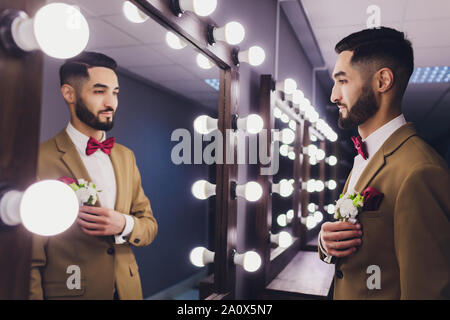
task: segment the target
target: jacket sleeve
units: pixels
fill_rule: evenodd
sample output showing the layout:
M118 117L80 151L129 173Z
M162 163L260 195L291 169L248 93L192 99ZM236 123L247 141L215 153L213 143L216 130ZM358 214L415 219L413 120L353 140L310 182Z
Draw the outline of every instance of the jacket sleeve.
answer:
M153 214L149 200L145 194L142 186L140 173L137 166L134 154L132 152L133 172L133 196L130 215L134 218L134 227L129 237L130 244L137 246L145 246L150 244L154 239L158 230L158 226Z
M448 169L435 165L430 164L413 170L401 185L395 204L394 229L395 249L400 273L401 299L450 299L450 225L449 221L450 209L450 181Z

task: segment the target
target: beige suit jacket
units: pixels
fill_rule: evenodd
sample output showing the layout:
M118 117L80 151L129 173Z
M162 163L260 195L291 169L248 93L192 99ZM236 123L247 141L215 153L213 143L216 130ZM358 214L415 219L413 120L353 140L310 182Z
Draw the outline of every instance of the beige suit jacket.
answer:
M134 227L128 241L124 244L115 244L114 236L91 236L84 233L76 222L66 231L53 237L33 236L33 248L31 270L30 299L113 299L115 285L120 299L142 299L142 291L138 268L131 246L145 246L151 243L157 234L157 223L153 215L149 200L146 196L142 187L140 174L136 162L134 154L130 149L116 143L110 155L116 177L117 191L115 206L115 210L121 213L131 215L134 220ZM65 176L92 181L74 145L64 129L56 136L40 145L38 161L38 180L55 179ZM67 282L69 277L74 274L69 266L78 266L80 271L81 285L79 289L69 289ZM98 200L95 206L101 206Z
M355 186L355 191L360 193L367 187L372 187L385 194L377 211L364 211L358 216L363 230L362 243L357 252L349 256L335 260L336 266L334 285L334 299L450 299L450 180L448 167L442 158L418 136L410 122L393 133L369 162ZM372 284L374 272L369 267L373 265L378 266L380 271L380 290L367 284L368 280ZM346 193L350 177L349 176L344 189ZM320 258L324 260L324 255L319 249Z

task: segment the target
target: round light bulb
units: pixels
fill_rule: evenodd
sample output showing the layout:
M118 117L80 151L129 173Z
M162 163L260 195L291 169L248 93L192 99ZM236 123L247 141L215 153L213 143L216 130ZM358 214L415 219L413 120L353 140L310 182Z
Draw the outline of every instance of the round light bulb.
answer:
M283 90L285 94L290 95L294 93L294 92L297 88L297 84L295 80L291 78L287 78L284 82L284 90Z
M280 188L280 195L283 197L287 197L291 195L293 191L293 188L292 183L285 179L283 179L279 182Z
M245 184L244 195L245 199L252 202L259 200L261 197L263 192L262 188L259 183L252 181Z
M277 218L277 222L279 226L283 227L287 226L287 218L286 214L280 214Z
M289 247L292 243L292 237L289 233L285 231L281 231L279 234L278 243L280 248L285 248Z
M184 41L180 39L180 37L175 34L174 33L169 31L166 35L166 41L170 48L171 47L172 49L179 50L185 48L187 45Z
M86 20L77 7L62 3L51 3L43 7L37 12L33 22L34 35L37 43L42 50L49 56L60 59L66 59L76 56L84 50L89 40L89 27Z
M314 212L313 216L314 220L316 223L320 223L323 219L323 214L319 211L315 211L317 212Z
M274 107L273 112L275 118L281 118L282 114L283 115L282 111L277 107Z
M285 144L290 144L294 142L295 138L295 133L289 128L284 128L281 132L281 141Z
M327 183L329 191L330 190L334 190L335 188L336 190L337 184L335 180L329 180Z
M314 144L310 144L307 148L307 154L311 157L315 157L316 153L318 149Z
M315 191L316 183L317 182L313 179L311 179L307 181L307 192L311 193Z
M291 209L287 211L286 216L289 220L292 220L294 217L294 211L295 210Z
M257 253L253 251L249 251L244 254L243 266L246 271L251 272L257 271L261 265L261 258L258 253Z
M317 224L315 218L314 220L314 216L310 215L306 218L306 226L308 230L310 230L314 228Z
M292 100L294 104L299 105L300 105L304 97L304 95L302 91L298 89L293 92L293 96Z
M196 59L197 65L201 68L206 70L211 69L214 65L207 57L200 53L198 53Z
M291 128L294 132L296 129L297 124L296 121L292 120L290 120L289 123L289 128Z
M210 15L214 12L217 7L217 0L182 0L180 1L180 5L184 10L182 3L185 2L190 2L192 3L193 11L199 16L206 16Z
M264 126L264 122L263 120L259 115L255 114L252 114L247 117L247 123L246 128L247 126L247 132L252 133L250 134L255 134L260 133Z
M312 203L309 203L307 207L309 212L313 213L314 212L316 211L316 204Z
M321 149L317 149L315 156L318 161L320 161L324 159L325 157L325 152Z
M135 5L129 1L125 1L122 8L125 16L128 20L134 23L142 23L146 21L149 17L145 14Z
M205 180L199 180L194 183L191 190L193 195L198 199L203 200L207 199L208 198L216 193L216 185L212 184Z
M334 156L329 156L328 159L328 164L331 166L333 166L337 164L337 158Z
M289 152L289 146L284 144L282 144L279 149L281 155L287 157Z
M283 123L288 123L289 121L289 117L288 115L283 113L280 119Z
M248 51L249 61L250 65L254 66L258 66L262 64L265 60L266 57L264 49L258 46L251 46Z
M197 117L194 121L194 127L195 131L201 134L205 135L210 133L213 131L218 129L218 120L205 115L204 115Z
M315 183L315 191L317 192L321 192L323 191L325 187L323 182L320 180L316 180Z
M335 212L335 205L333 204L329 204L327 207L327 213L330 214L334 214Z
M190 255L190 259L191 263L198 267L203 267L207 264L214 262L214 259L215 253L210 251L207 249L203 247L196 247L191 251Z
M310 134L310 141L312 142L316 142L317 141L317 137L313 134Z
M237 22L228 22L224 27L220 28L214 30L214 37L216 40L225 41L229 44L232 45L236 45L240 43L244 40L245 36L245 30L243 26L239 23Z
M310 165L317 165L317 160L315 156L313 156L309 158L309 161Z
M288 158L291 160L295 160L296 156L297 155L293 152L289 152L288 154Z
M69 228L75 221L78 215L79 207L79 202L75 193L67 184L56 180L44 180L33 184L27 188L23 195L20 205L20 215L22 222L26 229L33 233L44 236L52 236L63 232Z

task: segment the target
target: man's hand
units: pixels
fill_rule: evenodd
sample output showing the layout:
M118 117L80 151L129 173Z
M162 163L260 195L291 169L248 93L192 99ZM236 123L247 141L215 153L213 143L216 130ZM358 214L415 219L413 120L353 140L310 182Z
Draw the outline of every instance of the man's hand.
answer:
M339 258L347 256L355 252L361 243L361 237L362 233L360 223L354 224L347 222L338 221L336 222L327 222L321 225L320 240L323 248L326 252L328 254Z
M89 235L96 236L103 236L116 235L122 233L125 227L126 223L126 219L124 215L118 212L111 209L87 206L80 207L78 218L77 221L81 227L82 231Z

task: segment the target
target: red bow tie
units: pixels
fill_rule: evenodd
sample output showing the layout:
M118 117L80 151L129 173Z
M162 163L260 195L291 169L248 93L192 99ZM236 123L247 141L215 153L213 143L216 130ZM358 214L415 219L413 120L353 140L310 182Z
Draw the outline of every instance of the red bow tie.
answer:
M359 136L354 136L351 138L354 144L355 149L357 149L359 155L360 154L362 156L364 160L367 160L368 156L366 149L365 143L363 142L361 137Z
M112 149L114 145L115 139L114 137L109 138L104 141L103 143L99 141L92 137L90 137L89 141L88 141L86 149L86 153L88 156L94 153L99 149L101 149L105 154L110 155Z

